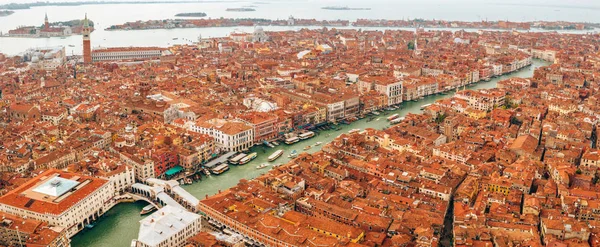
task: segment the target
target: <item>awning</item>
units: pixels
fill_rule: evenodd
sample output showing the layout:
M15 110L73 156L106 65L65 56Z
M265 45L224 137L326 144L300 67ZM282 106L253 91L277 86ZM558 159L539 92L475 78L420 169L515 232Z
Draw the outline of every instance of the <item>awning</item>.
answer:
M180 172L183 170L183 167L182 167L178 165L176 166L171 168L166 171L165 173L167 176L171 176Z

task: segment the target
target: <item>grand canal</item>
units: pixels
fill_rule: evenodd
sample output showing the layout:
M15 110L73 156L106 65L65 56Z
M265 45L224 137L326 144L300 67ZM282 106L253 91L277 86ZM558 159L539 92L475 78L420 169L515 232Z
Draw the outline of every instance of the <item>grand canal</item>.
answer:
M419 113L422 105L432 103L439 99L451 97L452 93L444 95L440 94L427 97L416 102L404 102L401 109L381 116L369 122L365 119L360 120L348 125L340 125L341 130L334 130L322 131L314 138L291 145L282 144L274 148L255 147L250 151L259 153L257 158L244 166L231 166L230 170L218 176L212 176L184 187L191 193L200 199L208 195L214 195L220 190L224 190L237 184L240 179L251 179L268 172L268 168L262 169L255 168L260 164L269 163L266 158L277 149L284 149L286 153L272 164L287 163L290 159L286 156L293 150L312 153L319 150L320 146L314 147L306 151L302 150L309 145L313 146L317 142L328 143L339 135L353 129L359 129L370 128L381 129L391 126L385 117L395 113L403 116L409 113ZM85 230L74 237L71 242L73 246L103 247L112 246L129 246L132 239L137 237L139 226L138 221L144 217L138 215L145 203L138 202L117 205L109 211L99 220L94 228L90 230ZM487 82L482 82L471 85L470 89L480 89L495 88L498 81L514 77L528 78L532 76L535 68L547 65L545 61L534 60L532 65L514 73L499 77Z

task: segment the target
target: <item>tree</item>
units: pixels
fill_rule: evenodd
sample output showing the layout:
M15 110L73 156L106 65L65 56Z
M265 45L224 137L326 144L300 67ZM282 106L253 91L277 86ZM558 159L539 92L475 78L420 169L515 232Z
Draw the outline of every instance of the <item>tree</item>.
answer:
M410 41L407 45L408 50L413 50L415 49L415 45L413 41Z

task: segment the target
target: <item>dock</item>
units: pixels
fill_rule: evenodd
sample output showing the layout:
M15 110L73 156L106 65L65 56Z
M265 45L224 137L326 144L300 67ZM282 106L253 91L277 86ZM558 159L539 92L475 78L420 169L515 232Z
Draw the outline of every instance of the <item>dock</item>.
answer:
M232 152L234 151L230 152L229 152L217 158L212 160L204 165L204 167L208 168L212 168L218 165L219 164L227 162L229 158L236 154L236 152Z

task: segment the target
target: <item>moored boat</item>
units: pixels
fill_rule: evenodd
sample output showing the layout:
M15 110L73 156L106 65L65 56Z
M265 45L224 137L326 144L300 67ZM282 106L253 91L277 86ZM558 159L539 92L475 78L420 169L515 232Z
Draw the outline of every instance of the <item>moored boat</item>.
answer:
M311 148L310 144L309 146L307 146L303 149L305 150L309 150Z
M285 143L289 145L295 143L299 141L299 138L297 137L290 137L292 138L287 138L285 141Z
M224 172L230 169L227 163L223 163L211 169L211 172L216 175L222 174Z
M269 156L268 159L269 162L273 161L279 158L284 152L284 150L280 150L282 149L278 150Z
M146 206L145 206L140 213L140 215L144 215L149 213L157 209L156 208L154 205L150 204Z
M241 153L237 155L230 159L229 162L232 164L238 164L240 160L246 157L247 155L243 153Z
M298 154L296 150L292 150L292 151L288 156L288 158L294 158L298 156Z
M322 144L322 142L317 142L316 141L315 146L318 146Z
M264 163L256 167L258 169L262 169L268 167L268 166L269 165Z
M387 118L388 121L391 121L399 117L401 115L397 114L394 114L388 117Z
M355 133L360 131L360 129L353 129L349 131L347 132L349 133Z
M395 119L389 122L392 124L397 124L401 122L405 119L404 117L400 117Z
M255 158L257 157L257 153L255 152L253 153L252 153L240 160L238 164L242 165L247 163L251 161Z
M308 131L299 135L299 138L303 140L314 137L315 133L311 131Z

